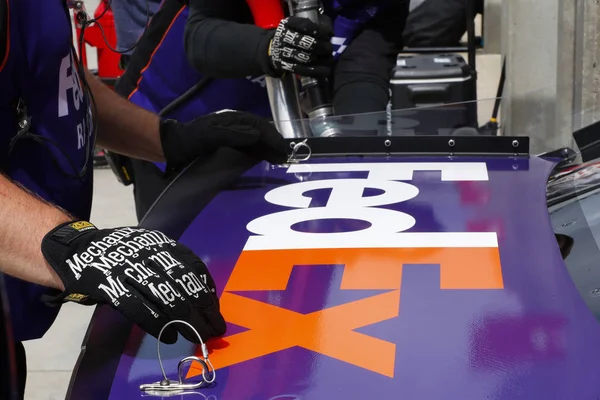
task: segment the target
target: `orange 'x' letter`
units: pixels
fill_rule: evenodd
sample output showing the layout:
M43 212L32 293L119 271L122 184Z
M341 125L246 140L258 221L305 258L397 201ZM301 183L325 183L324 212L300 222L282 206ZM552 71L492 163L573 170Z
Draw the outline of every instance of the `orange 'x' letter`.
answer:
M387 376L393 376L395 352L395 344L359 333L352 330L398 316L398 310L400 298L399 290L393 291L307 314L302 314L265 303L229 293L224 293L221 299L222 310L229 322L252 329L226 338L232 351L215 351L211 357L212 362L217 369L293 347L299 346ZM348 318L353 315L359 315L359 318Z
M242 253L231 275L221 299L221 311L228 322L250 329L244 332L225 337L228 346L214 351L210 357L216 368L222 368L297 346L388 376L393 377L395 357L395 344L355 332L356 329L396 317L399 313L402 270L404 264L440 264L440 289L503 289L503 281L498 248L438 248L318 249L262 251L246 251ZM294 265L345 265L340 289L390 290L392 291L307 314L303 314L244 297L230 292L247 291L285 290ZM192 366L187 377L198 375L201 371ZM310 284L303 296L310 296ZM304 300L299 296L299 304Z

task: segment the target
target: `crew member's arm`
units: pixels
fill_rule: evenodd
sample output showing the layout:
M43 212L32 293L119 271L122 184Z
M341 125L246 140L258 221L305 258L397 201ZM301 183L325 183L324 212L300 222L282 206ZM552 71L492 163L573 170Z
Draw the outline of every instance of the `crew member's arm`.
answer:
M0 174L0 200L2 204L0 208L0 272L30 282L62 290L64 289L62 282L46 260L41 251L41 243L46 233L58 225L72 219L68 214L36 197ZM9 58L10 45L8 31L8 3L0 0L0 79L0 85L7 79L3 74ZM0 118L7 118L3 113Z
M262 54L267 54L269 43L273 33L252 24L253 19L249 8L244 0L189 0L189 15L185 32L185 48L188 59L193 66L207 76L215 78L241 78L251 75L255 76L264 74L265 69L270 68L264 64L269 59L256 56Z
M64 290L62 282L43 256L41 250L41 242L45 235L59 224L73 220L67 213L47 203L13 183L4 176L0 174L0 196L2 200L2 207L0 207L0 246L0 271L6 274L27 281L61 290Z
M98 133L97 144L101 147L128 156L154 162L163 162L165 159L161 143L159 128L160 119L157 115L138 106L121 97L105 85L98 79L86 70L86 77L96 102L98 114Z
M397 56L403 47L402 36L408 13L408 2L397 2L374 18L357 37L353 40L340 57L334 69L334 108L337 114L341 115L359 113L381 112L385 111L389 98L389 83L391 71L395 65Z
M100 147L128 156L153 162L166 162L169 169L178 170L191 162L198 157L210 154L222 147L230 147L244 152L252 157L274 163L281 163L287 161L287 145L275 127L265 119L253 114L238 112L227 112L200 117L188 123L183 124L173 120L161 120L156 114L141 108L118 95L86 70L86 76L97 107L98 136L97 143Z

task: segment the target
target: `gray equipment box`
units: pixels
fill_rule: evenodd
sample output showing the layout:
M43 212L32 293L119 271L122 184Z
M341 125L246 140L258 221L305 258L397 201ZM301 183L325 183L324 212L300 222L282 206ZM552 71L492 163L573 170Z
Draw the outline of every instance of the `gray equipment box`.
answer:
M390 83L391 93L391 107L392 111L391 126L392 135L451 135L456 129L464 127L477 128L478 124L477 112L476 74L460 54L430 54L408 55L402 54L398 56L396 67L392 71ZM470 102L466 104L456 104L456 103ZM397 110L412 109L404 111Z

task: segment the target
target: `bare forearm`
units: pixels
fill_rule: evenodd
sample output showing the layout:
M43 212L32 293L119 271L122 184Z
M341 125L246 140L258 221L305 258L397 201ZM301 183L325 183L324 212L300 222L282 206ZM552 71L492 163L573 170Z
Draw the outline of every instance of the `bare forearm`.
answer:
M0 271L8 275L41 285L63 290L62 282L46 261L41 251L41 243L45 235L59 224L73 219L61 210L46 203L21 188L0 174L0 200L3 204L0 208Z
M100 147L122 154L136 158L151 161L165 161L160 140L159 129L160 120L158 116L135 105L117 94L86 70L86 76L93 94L97 107L99 128L97 142Z

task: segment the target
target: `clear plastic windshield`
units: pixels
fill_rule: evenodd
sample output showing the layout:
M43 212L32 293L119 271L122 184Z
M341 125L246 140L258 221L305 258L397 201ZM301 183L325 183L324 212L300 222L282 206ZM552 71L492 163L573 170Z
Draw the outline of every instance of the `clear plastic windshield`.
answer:
M517 99L486 98L475 101L419 106L411 108L388 110L381 112L300 119L291 121L281 121L276 124L285 137L360 136L412 136L427 135L450 136L480 135L525 136L530 137L530 155L538 155L564 148L569 148L578 151L573 135L574 131L594 121L594 110L581 111L559 115L549 111L544 102L556 95L556 87L549 87L522 95Z
M276 124L285 137L355 136L401 136L434 135L445 136L479 134L496 134L491 132L479 132L490 120L496 102L495 98L474 101L423 106L410 108L369 113L310 118L291 121L281 121Z
M303 138L331 136L378 137L395 136L483 136L488 135L530 137L529 154L533 156L551 156L563 159L548 181L548 196L550 205L593 191L600 186L600 168L596 165L600 157L600 123L596 122L600 113L594 108L572 112L558 113L549 111L557 108L555 104L551 106L549 102L556 97L557 87L548 87L521 95L517 98L490 98L474 101L422 106L371 113L312 118L279 122L277 126L285 137Z

